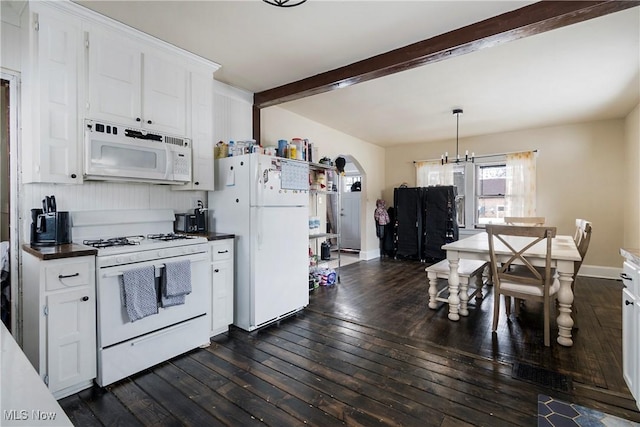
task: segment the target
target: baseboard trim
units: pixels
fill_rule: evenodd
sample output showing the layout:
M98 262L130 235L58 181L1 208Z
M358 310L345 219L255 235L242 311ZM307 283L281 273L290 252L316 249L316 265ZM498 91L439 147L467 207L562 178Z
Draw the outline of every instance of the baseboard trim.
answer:
M588 265L583 264L580 269L578 276L592 277L597 278L609 279L616 280L620 280L621 268L600 266Z
M380 256L380 251L381 250L377 249L376 250L362 251L362 249L359 253L359 259L365 261L377 258L381 257Z

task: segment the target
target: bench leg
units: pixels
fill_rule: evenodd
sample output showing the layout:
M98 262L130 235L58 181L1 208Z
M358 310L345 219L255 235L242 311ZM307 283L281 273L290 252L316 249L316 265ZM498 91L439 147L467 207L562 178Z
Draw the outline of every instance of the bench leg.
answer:
M477 289L475 298L477 302L481 301L483 298L483 294L482 290L483 286L483 278L482 271L481 271L476 274L475 279L475 285L476 289Z
M429 286L429 301L428 305L430 309L435 309L438 307L436 299L438 291L437 290L437 283L438 281L436 273L428 272L427 274Z

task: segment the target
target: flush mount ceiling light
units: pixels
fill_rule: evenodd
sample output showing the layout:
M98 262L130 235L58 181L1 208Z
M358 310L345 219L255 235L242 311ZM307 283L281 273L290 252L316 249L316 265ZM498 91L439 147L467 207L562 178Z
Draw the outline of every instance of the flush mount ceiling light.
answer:
M463 113L463 111L461 108L457 108L452 111L455 116L456 114L456 154L455 158L454 163L467 162L469 161L474 162L474 158L475 156L473 152L469 158L468 149L465 153L465 157L464 160L461 160L458 152L459 138L459 115ZM441 157L441 164L449 163L448 152L444 152L446 153Z
M300 5L306 2L306 0L263 0L264 2L274 6L281 7L292 7Z

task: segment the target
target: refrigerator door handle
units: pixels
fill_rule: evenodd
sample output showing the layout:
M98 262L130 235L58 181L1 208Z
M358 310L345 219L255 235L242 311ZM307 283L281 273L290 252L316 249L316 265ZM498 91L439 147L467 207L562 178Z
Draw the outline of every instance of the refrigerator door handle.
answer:
M262 248L263 236L263 219L264 189L264 185L261 181L261 177L263 169L262 163L258 161L258 166L256 172L256 205L257 225L256 241L258 249ZM268 170L266 168L263 173L269 175L268 174Z

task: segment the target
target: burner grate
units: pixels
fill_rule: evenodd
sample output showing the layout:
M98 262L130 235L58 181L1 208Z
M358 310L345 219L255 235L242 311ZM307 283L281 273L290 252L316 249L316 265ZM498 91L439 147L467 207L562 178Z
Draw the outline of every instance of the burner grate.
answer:
M179 240L195 238L192 236L185 235L183 234L179 234L170 233L166 234L151 234L147 235L147 239L159 240L164 241L168 241Z
M96 239L84 240L83 244L97 248L103 248L121 246L139 245L144 238L144 236L138 235L136 236L127 236L111 238L103 239Z

